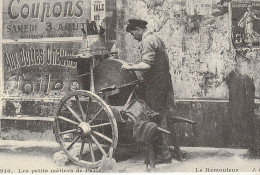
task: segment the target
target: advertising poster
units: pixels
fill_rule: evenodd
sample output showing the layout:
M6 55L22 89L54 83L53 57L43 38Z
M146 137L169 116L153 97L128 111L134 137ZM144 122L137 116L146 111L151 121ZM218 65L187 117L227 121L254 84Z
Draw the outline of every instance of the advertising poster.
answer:
M231 11L232 34L234 45L235 47L240 48L260 48L260 2L258 1L240 1L236 2L231 2Z
M81 26L86 27L86 20L90 20L90 11L91 5L90 1L82 0L63 0L55 1L47 0L49 1L37 0L3 0L3 20L2 27L3 39L43 38L70 37L82 37Z
M44 44L36 43L29 43L24 44L3 44L3 56L4 72L4 80L5 84L4 89L5 93L11 96L31 96L44 95L50 96L53 90L61 90L68 91L69 87L72 83L77 81L76 62L60 60L61 56L75 55L79 49L82 43L68 43L64 44L58 43L42 43Z
M4 44L2 57L3 59L4 89L4 93L8 98L3 100L2 108L3 116L8 117L26 116L31 117L53 117L55 110L54 106L57 105L57 101L53 103L39 99L54 99L61 98L71 91L79 89L79 82L76 68L78 63L66 60L60 60L61 56L75 55L78 51L82 43L76 43L72 42L67 44L55 43L38 43ZM10 98L14 96L14 99Z

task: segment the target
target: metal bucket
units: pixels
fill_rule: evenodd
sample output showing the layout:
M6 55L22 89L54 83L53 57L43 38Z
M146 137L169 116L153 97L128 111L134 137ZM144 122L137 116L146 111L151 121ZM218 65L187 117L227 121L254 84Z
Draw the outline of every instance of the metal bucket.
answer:
M109 53L107 47L104 36L96 35L88 35L83 38L83 42L81 51L83 55L91 54L92 55L105 55Z

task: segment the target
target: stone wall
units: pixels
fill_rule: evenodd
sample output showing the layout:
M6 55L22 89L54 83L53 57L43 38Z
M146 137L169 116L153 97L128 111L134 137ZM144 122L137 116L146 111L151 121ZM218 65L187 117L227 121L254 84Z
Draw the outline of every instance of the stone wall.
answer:
M215 10L218 14L219 12L216 5L219 1L207 0L212 3L212 12L204 15L189 15L190 8L189 3L194 2L187 0L117 0L118 19L119 23L118 28L118 38L121 39L118 43L119 54L121 59L131 62L137 62L140 58L138 47L138 42L133 40L132 36L124 31L128 19L133 17L148 20L148 29L155 33L165 42L170 60L170 70L172 77L175 94L175 98L186 99L190 98L223 99L228 99L228 89L224 78L238 65L235 59L235 50L231 41L231 18L229 12L218 15L214 15ZM243 60L244 73L254 78L256 89L256 95L260 97L260 78L259 74L260 70L259 62L260 54L258 51L251 51L247 54L248 60ZM228 4L224 3L227 9Z

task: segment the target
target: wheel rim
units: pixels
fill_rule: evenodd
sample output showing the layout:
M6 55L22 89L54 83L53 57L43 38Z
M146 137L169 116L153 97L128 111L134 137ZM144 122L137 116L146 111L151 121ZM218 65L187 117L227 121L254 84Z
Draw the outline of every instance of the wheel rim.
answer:
M117 147L118 133L117 124L111 109L100 97L93 93L88 91L74 91L62 98L58 105L55 117L54 124L54 128L55 136L65 154L76 164L86 167L93 168L98 167L101 162L102 156L107 156L112 157L113 151ZM111 135L107 135L107 131L111 132ZM73 137L68 139L68 136L72 136Z

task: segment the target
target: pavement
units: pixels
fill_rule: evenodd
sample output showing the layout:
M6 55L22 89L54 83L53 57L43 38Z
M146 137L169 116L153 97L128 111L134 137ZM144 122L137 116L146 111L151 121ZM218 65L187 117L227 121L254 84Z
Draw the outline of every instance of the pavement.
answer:
M89 169L77 166L71 162L64 166L59 166L54 163L53 158L54 153L60 150L58 143L45 141L24 141L2 140L0 142L0 173L25 173L29 174L44 173L66 173L89 172ZM215 173L226 172L230 173L243 172L258 174L260 175L260 159L252 158L248 158L246 149L209 148L205 147L181 147L182 150L186 152L187 156L184 161L180 162L174 159L171 164L162 164L156 166L156 172L174 172L189 173L202 172L206 173L213 172ZM144 154L143 150L133 149L118 148L115 154L115 157L119 171L123 173L142 173L147 172L144 163Z

